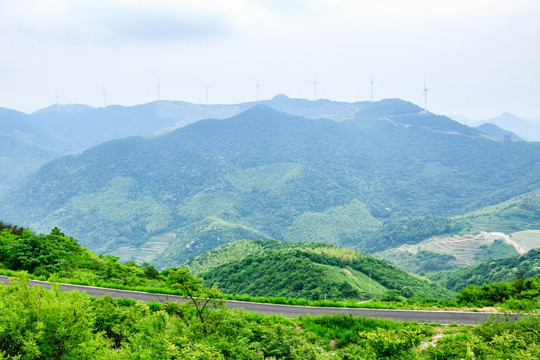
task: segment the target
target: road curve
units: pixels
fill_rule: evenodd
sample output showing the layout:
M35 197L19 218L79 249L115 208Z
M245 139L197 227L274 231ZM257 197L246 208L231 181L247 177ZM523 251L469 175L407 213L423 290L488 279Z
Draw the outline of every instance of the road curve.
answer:
M477 312L446 311L402 310L376 309L354 308L300 306L273 304L229 300L226 305L230 308L243 309L250 312L294 317L308 314L312 315L327 314L349 314L355 316L359 316L388 319L403 321L434 322L442 324L473 324L484 321L491 315L499 313ZM147 302L153 301L157 302L172 301L180 302L185 300L181 297L173 295L148 293L144 292L123 290L68 284L61 283L61 291L76 291L83 292L96 297L108 295L114 298L130 298ZM30 286L41 286L50 290L51 286L49 282L35 280L30 280ZM0 275L0 282L9 283L8 277Z

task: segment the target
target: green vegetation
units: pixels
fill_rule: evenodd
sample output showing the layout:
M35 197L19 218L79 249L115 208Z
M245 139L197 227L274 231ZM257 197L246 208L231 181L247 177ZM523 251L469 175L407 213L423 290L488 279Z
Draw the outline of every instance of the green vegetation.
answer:
M219 266L241 260L252 254L261 254L271 250L288 249L303 247L303 248L312 247L324 246L324 244L293 242L286 242L274 240L240 240L234 242L219 246L185 262L183 265L187 266L191 273L197 276L202 273L207 272Z
M0 284L0 359L36 358L83 359L272 359L460 359L473 352L477 359L493 359L501 354L522 359L533 359L540 354L539 318L533 317L495 319L475 327L460 327L398 322L341 315L289 319L277 316L256 315L225 308L218 289L205 287L202 280L194 277L185 269L169 269L159 272L149 264L138 266L131 262L120 264L114 256L96 256L54 228L49 235L36 235L27 229L0 223L0 262L7 268L26 271L53 280L65 275L89 283L102 280L121 287L147 286L142 288L181 294L189 300L184 303L144 303L129 299L91 298L81 293L62 293L58 284L51 290L28 286L28 273L19 271L9 285ZM339 284L349 277L344 270L348 270L359 287L367 286L367 269L373 275L372 286L379 291L394 288L381 294L381 299L393 301L415 295L428 296L426 285L434 292L433 286L396 269L386 262L349 250L325 244L273 242L266 243L261 240L227 245L190 262L219 271L247 260L257 272L256 263L263 264L269 273L278 276L273 270L284 272L289 271L282 264L309 276L303 281L309 286L311 265ZM539 275L529 281L522 276L510 284L500 283L462 289L458 297L460 304L478 306L501 303L508 308L532 311L538 307ZM236 253L237 260L224 264L225 253ZM301 302L294 299L276 298L277 302L294 304ZM329 289L347 295L347 289L338 287ZM318 305L344 305L319 300ZM439 333L446 335L438 341L431 337ZM242 258L241 249L252 252ZM435 348L426 344L437 341Z
M226 272L232 267L241 267L234 276L254 279L250 290L245 290L245 283L237 282L238 289L230 286L230 280L217 282L218 274L214 279L207 278L207 283L231 294L248 294L255 297L264 295L277 302L287 303L289 298L295 303L311 300L359 300L362 296L383 295L387 289L403 290L406 298L416 295L431 298L449 298L450 294L409 275L385 262L359 254L354 251L320 243L296 243L273 241L252 240L226 245L196 258L189 263L197 269L208 268L227 277ZM0 223L0 266L13 271L25 270L33 276L43 280L49 279L80 284L155 292L185 294L170 284L170 278L176 269L172 268L160 272L147 262L137 266L132 260L122 264L118 262L118 257L96 255L78 244L75 239L67 237L55 227L48 235L35 235L30 230ZM329 301L317 305L330 306L337 304ZM258 256L266 268L260 268L259 260L253 261ZM228 257L236 252L238 260L234 262L234 256ZM369 271L373 272L371 283L368 276ZM365 263L359 265L361 258ZM247 296L243 300L252 300ZM226 296L235 299L234 295ZM249 248L253 254L249 256Z
M462 289L457 295L457 303L463 305L480 307L501 305L511 309L531 310L540 308L540 274L530 279L526 279L524 271L512 282L490 282L481 286L469 285Z
M490 246L484 245L480 247L480 251L477 252L474 257L477 261L481 262L485 262L493 260L498 259L504 258L516 255L516 251L514 247L508 244L502 239L496 239Z
M414 244L435 235L457 233L464 227L464 223L444 218L437 218L426 216L418 216L416 217L407 217L398 219L387 223L369 236L365 242L359 244L358 246L371 252L379 251L404 244Z
M511 282L522 273L527 277L531 277L540 274L540 249L534 249L522 255L505 258L458 269L429 274L428 277L435 282L451 290L457 291L463 288L469 284L479 286L489 282Z
M37 235L26 229L0 223L0 268L4 267L10 270L18 271L23 270L35 276L45 279L57 279L74 280L81 284L92 285L98 285L106 283L113 286L127 286L164 287L163 282L159 277L159 272L151 265L147 263L136 265L133 261L121 265L118 261L118 257L97 255L80 246L75 239L65 236L58 228L54 228L48 235L41 234Z
M51 160L61 154L59 150L62 146L62 142L50 134L45 134L35 127L29 116L20 112L0 107L0 132L2 135L2 140L0 143L0 175L0 193L15 185L27 176L38 170L40 166L46 162Z
M540 189L521 195L495 205L484 207L466 214L454 217L455 220L467 223L468 225L464 230L470 233L483 231L494 232L503 232L507 234L523 230L536 230L540 229Z
M358 249L374 251L406 243L415 243L435 234L467 231L468 219L450 218L539 189L540 162L534 161L540 153L540 143L497 142L485 139L478 131L433 114L421 114L415 105L395 99L364 105L354 119L339 122L294 117L260 105L227 120L203 120L161 136L150 138L127 138L102 144L79 154L58 159L45 165L33 176L0 197L0 213L10 217L4 219L45 233L56 226L72 234L93 251L122 255L122 261L131 260L147 261L160 268L171 267L225 243L248 238L325 242ZM534 198L529 207L519 206L520 230L535 229ZM155 238L167 238L166 242L155 242ZM507 225L516 218L509 215Z
M451 294L435 286L406 273L387 262L370 257L349 249L341 248L327 244L284 242L273 241L269 242L255 240L223 245L186 263L190 268L195 267L197 273L204 278L208 285L217 287L226 293L237 294L247 294L254 297L277 296L315 300L323 299L344 300L366 298L376 296L382 298L390 290L396 291L398 295L397 300L413 297L426 299L427 298L449 299ZM198 272L204 268L207 272Z
M0 285L0 359L183 359L192 360L237 359L253 360L276 359L321 360L325 359L390 360L402 360L471 359L484 360L513 358L527 360L537 359L540 355L539 317L524 317L517 320L508 318L495 318L475 327L399 322L342 315L290 318L252 314L236 310L227 310L218 303L201 309L202 303L143 303L128 299L113 299L108 296L96 299L77 292L63 293L56 284L51 291L38 287L29 287L23 273L18 280L11 280L10 286ZM204 293L205 289L185 272L170 277L180 286L186 286L195 291Z
M415 244L407 244L394 248L389 249L373 254L376 257L384 259L405 270L413 273L420 274L450 269L477 264L484 261L489 261L519 254L514 247L502 241L502 238L506 235L499 233L487 233L483 232L475 235L469 234L447 236L449 235L435 236Z

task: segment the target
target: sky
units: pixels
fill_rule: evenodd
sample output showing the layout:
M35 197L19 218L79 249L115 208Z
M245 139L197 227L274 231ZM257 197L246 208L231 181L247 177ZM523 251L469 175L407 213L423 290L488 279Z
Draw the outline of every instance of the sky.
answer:
M370 100L372 78L374 99L399 98L424 106L424 82L427 89L427 109L437 114L462 115L479 120L510 112L522 117L540 118L540 0L222 0L105 0L0 0L0 106L29 113L56 103L66 104L79 103L97 107L111 104L132 105L154 101L159 99L206 103L207 90L209 103L231 104L256 100L258 82L260 99L268 99L282 93L290 97L314 99L314 80L317 98L351 102Z

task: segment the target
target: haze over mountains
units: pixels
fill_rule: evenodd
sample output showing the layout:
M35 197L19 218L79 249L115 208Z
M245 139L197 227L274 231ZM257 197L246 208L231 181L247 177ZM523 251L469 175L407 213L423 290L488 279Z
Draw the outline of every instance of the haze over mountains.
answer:
M96 145L112 140L132 136L151 136L178 128L199 120L207 118L221 119L233 116L255 105L254 102L231 105L202 105L176 101L159 101L130 107L114 105L101 108L96 108L85 105L54 105L35 112L29 115L9 109L0 109L0 127L3 131L4 138L0 160L4 170L0 177L0 193L18 182L48 161L60 156L77 153ZM279 95L271 99L258 102L285 112L310 118L318 118L323 117L339 121L352 118L357 111L365 106L365 102L349 103L337 102L326 100L310 101L303 99L291 99L284 95Z
M540 118L533 119L531 118L521 118L513 114L506 112L497 117L483 120L472 120L464 116L450 116L455 120L466 124L470 126L478 127L484 124L490 124L495 125L502 129L509 134L515 133L519 137L527 141L540 141Z
M465 213L538 189L540 184L540 143L495 141L481 132L440 115L426 114L416 105L396 99L351 104L293 99L279 96L270 101L277 107L312 117L317 114L332 115L332 120L293 116L262 105L245 104L247 110L231 118L199 121L166 134L149 138L134 137L107 142L75 155L54 160L0 198L0 214L4 220L46 232L56 225L74 236L92 250L120 255L124 259L151 261L158 266L172 266L224 243L251 238L329 242L364 249L368 237L389 223L412 216L446 217ZM172 116L177 109L189 109L195 113L214 111L215 117L243 110L243 106L210 107L153 103L129 109L124 118L114 112L127 109L99 109L112 130L103 137L119 135L113 131L132 121L147 135L168 127L180 126L195 119L195 115ZM446 225L432 233L453 227L445 220L425 222ZM59 119L59 128L68 124L70 115ZM155 115L168 105L168 117ZM84 113L90 109L77 107L72 111ZM92 116L86 116L86 124L92 124ZM106 118L107 110L117 115ZM120 119L114 127L113 117ZM47 109L52 116L55 109Z

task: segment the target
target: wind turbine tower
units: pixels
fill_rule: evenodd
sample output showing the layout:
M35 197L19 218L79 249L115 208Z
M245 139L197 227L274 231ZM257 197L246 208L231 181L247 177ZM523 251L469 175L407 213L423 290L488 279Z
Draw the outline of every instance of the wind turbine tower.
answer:
M59 100L60 98L57 92L55 90L55 99L57 107L57 112L60 112L60 107Z
M206 105L208 105L208 91L209 87L207 86L203 86L205 87L206 101Z
M160 84L158 80L157 85L157 99L158 101L162 100L160 98Z
M426 87L426 83L424 78L424 91L423 89L424 97L424 114L427 114L427 93L429 89L427 88Z
M106 102L107 97L107 93L104 86L103 87L103 93L102 91L104 106L105 108L107 105L107 100Z
M313 83L314 87L314 101L317 100L317 81L316 79L314 80L309 82Z
M371 102L373 102L373 94L374 82L372 78L373 77L370 77L370 81L371 95Z
M259 81L257 76L256 89L256 96L257 94L256 98L257 102L259 102L259 98L260 86Z

